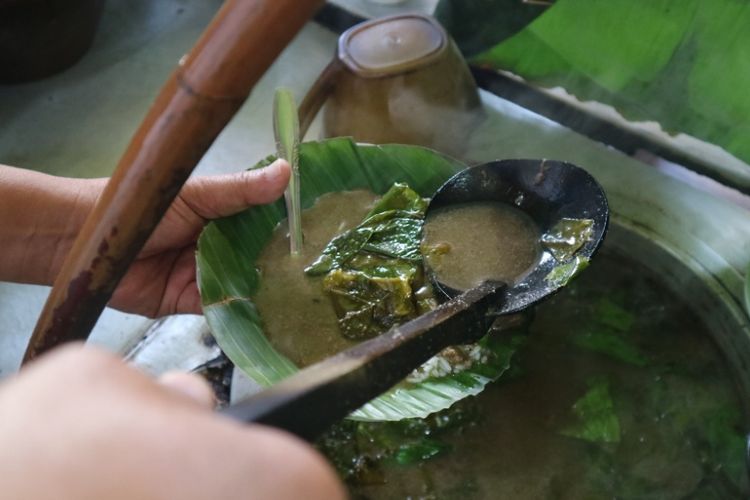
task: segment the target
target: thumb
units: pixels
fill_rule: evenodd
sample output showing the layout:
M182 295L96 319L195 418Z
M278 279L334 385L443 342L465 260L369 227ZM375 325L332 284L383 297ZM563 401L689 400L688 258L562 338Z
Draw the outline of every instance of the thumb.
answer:
M212 219L232 215L254 205L270 203L278 199L283 193L288 183L290 175L290 165L284 160L279 159L267 167L242 172L234 174L200 177L189 180L183 188L181 197L191 209L204 219Z

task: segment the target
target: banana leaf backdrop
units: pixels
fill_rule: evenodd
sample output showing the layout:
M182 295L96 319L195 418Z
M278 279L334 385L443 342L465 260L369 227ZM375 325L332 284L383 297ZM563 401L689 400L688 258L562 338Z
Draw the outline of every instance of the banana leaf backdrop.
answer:
M451 33L472 64L509 71L542 86L561 86L582 100L593 100L613 105L628 119L657 121L670 133L682 132L720 146L746 162L750 162L750 12L750 2L743 0L555 0L549 8L527 4L519 0L441 0L435 14Z
M204 314L219 345L231 360L251 378L263 386L268 386L298 371L293 363L276 351L263 334L261 318L251 299L261 280L254 263L279 221L286 217L283 201L274 204L252 208L237 215L212 222L206 227L199 240L197 256L198 284L202 297ZM373 146L356 145L350 139L343 138L301 144L299 159L302 208L310 207L317 197L327 192L365 188L382 195L395 182L405 182L423 196L430 196L447 179L465 165L425 148L397 145ZM511 357L521 338L508 332L496 337L489 335L479 342L489 353L486 361L472 365L468 370L441 377L432 377L418 383L403 383L356 412L351 417L361 420L396 420L426 416L449 406L461 398L479 393L487 383L498 378L509 368ZM268 158L258 165L270 162Z

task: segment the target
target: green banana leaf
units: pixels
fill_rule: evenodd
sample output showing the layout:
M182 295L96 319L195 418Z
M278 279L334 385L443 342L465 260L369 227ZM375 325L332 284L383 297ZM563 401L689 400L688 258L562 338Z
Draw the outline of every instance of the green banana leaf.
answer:
M657 121L670 133L683 132L723 147L744 161L750 161L750 93L746 90L750 87L750 29L750 3L740 0L557 0L541 15L516 34L505 39L518 25L507 19L499 23L496 15L509 0L463 0L460 8L450 8L456 0L442 0L436 12L441 22L447 26L459 45L466 48L472 64L512 72L532 82L549 87L560 86L584 101L595 100L615 106L627 119ZM518 22L528 22L531 13L506 10Z
M214 221L207 225L199 239L197 252L198 284L202 298L204 314L217 342L229 358L252 379L264 386L269 386L298 371L294 364L274 349L263 333L262 320L252 300L260 279L254 263L276 226L287 215L282 201L274 204L252 208L234 216ZM324 141L301 144L299 157L302 208L310 207L320 195L329 192L364 188L383 195L395 182L405 182L423 196L431 196L444 181L465 166L457 161L430 150L414 146L392 145L376 146L358 145L346 137ZM503 334L496 338L489 335L479 342L488 355L465 371L441 377L431 377L416 383L404 382L351 415L354 419L375 421L425 417L467 396L479 393L488 382L496 379L507 370L519 340L512 335ZM267 158L258 165L269 163Z

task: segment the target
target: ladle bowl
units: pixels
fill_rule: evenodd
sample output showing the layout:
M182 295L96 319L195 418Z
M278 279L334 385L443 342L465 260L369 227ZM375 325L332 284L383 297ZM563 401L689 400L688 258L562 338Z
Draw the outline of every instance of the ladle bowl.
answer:
M591 259L600 246L605 236L609 220L608 202L602 188L594 178L585 170L570 163L543 159L511 159L490 162L465 169L449 179L437 190L428 207L427 218L437 210L451 205L482 202L497 202L515 207L530 216L542 233L548 233L561 219L593 219L591 236L574 255L580 258ZM508 314L520 311L538 302L561 288L563 283L547 278L556 267L567 263L556 260L549 251L543 250L539 263L522 280L506 288L497 314ZM439 277L428 269L435 285L447 298L455 297L464 291L453 288L440 281Z
M477 342L499 318L528 307L562 287L564 283L548 279L548 274L560 263L549 255L541 258L536 268L521 281L510 285L488 281L454 296L458 291L442 287L450 298L431 311L375 337L308 367L271 387L223 410L224 414L235 419L280 427L311 441L331 425L395 385L420 365L448 346ZM437 190L427 211L453 204L480 201L498 201L512 204L529 214L544 231L563 218L588 218L594 220L592 236L576 253L576 257L591 258L600 245L607 229L609 214L606 198L599 184L585 171L569 163L544 160L504 160L469 168L451 178ZM501 320L499 330L504 328Z

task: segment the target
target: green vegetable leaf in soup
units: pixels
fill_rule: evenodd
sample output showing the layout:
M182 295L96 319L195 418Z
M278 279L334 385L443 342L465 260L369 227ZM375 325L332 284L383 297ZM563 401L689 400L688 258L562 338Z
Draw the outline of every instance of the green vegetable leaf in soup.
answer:
M572 406L572 412L575 417L575 423L561 431L563 435L597 443L618 443L621 437L619 420L615 412L607 380L594 377L590 382L590 389Z
M405 274L393 273L391 277L373 276L361 271L336 269L324 277L323 288L330 296L334 305L342 335L351 339L364 339L373 337L415 316L417 307L414 305L411 281L417 269Z
M324 249L319 257L309 266L304 271L309 275L322 275L340 267L359 252L372 236L373 232L372 228L355 228L339 235L332 239Z
M450 445L434 439L428 438L424 438L419 441L407 443L403 444L396 453L394 458L397 463L401 465L409 465L416 464L437 456L451 449Z
M392 214L392 217L382 220L374 229L372 236L362 248L367 251L377 253L385 256L413 261L421 261L420 242L420 237L423 221L421 217L398 216L404 212L396 211L382 213L377 215Z
M421 231L427 203L420 195L404 184L397 183L380 199L357 227L332 239L324 249L322 253L305 271L308 275L325 274L322 287L332 300L342 335L350 339L364 339L373 337L418 315L435 302L424 294L431 295L424 288L420 248Z
M332 239L324 249L321 255L304 271L309 275L323 275L335 269L345 267L348 261L363 250L380 254L384 256L416 261L422 260L419 248L420 234L427 203L420 195L404 184L395 183L375 205L366 216L363 222L355 228Z
M562 218L548 233L542 236L542 242L550 251L558 262L563 262L573 257L578 250L592 238L593 234L593 225L594 221L591 219L578 219Z
M417 213L424 216L428 204L426 200L404 183L395 183L382 197L374 206L365 218L365 223L372 216L386 211L397 210Z

